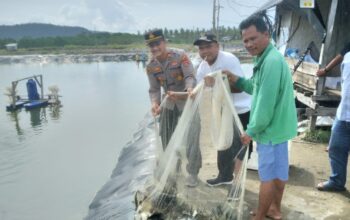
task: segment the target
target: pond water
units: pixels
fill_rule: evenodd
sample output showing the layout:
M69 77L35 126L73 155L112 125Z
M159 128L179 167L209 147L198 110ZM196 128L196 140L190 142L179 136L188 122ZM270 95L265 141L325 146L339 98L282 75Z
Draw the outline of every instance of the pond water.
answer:
M20 64L0 65L0 90L3 94L12 81L35 75L42 74L44 83L44 93L48 94L48 86L57 85L60 90L62 104L60 108L48 107L30 111L20 110L14 113L6 112L4 107L9 104L5 95L0 95L0 220L42 220L46 219L55 220L71 220L82 219L88 214L88 208L96 193L109 179L113 169L117 164L119 153L129 140L133 140L133 133L138 129L138 124L149 110L148 83L145 71L144 65L133 62L106 62L104 63L57 64ZM18 94L26 96L26 86L24 81L18 85ZM250 75L253 67L248 64L242 64L244 71Z
M119 152L126 143L131 139L139 121L141 121L149 108L148 87L148 82L142 65L138 65L134 62L73 64L24 64L0 65L0 89L1 93L0 102L0 219L5 220L47 219L56 220L82 219L88 211L88 206L101 186L108 180L117 161ZM44 84L44 93L48 93L47 86L56 85L60 88L61 101L63 106L57 109L49 107L33 111L21 110L15 113L6 112L5 107L8 103L5 94L5 88L10 86L12 81L42 73ZM18 94L26 95L26 82L22 81L18 86Z

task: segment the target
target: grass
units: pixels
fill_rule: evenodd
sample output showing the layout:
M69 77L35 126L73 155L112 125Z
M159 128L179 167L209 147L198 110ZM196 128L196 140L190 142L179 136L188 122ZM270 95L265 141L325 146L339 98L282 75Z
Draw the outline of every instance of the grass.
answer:
M311 131L307 131L302 139L302 140L314 143L328 143L330 138L331 132L332 131L328 130L316 129L318 130Z

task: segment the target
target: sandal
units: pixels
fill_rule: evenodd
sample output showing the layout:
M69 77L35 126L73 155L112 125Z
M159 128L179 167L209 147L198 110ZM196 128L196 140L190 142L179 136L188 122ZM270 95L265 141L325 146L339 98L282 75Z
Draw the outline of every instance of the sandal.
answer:
M345 191L346 190L345 187L340 188L338 187L332 186L329 181L327 181L319 183L316 187L319 191L337 192Z

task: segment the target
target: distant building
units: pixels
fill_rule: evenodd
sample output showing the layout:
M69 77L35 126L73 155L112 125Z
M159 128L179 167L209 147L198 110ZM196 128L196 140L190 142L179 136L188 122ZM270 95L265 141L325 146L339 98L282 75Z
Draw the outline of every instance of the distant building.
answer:
M223 37L222 38L222 39L224 42L232 40L232 37L230 36L225 36Z
M11 44L7 44L5 45L6 49L6 50L10 51L14 51L17 50L17 43L9 43Z

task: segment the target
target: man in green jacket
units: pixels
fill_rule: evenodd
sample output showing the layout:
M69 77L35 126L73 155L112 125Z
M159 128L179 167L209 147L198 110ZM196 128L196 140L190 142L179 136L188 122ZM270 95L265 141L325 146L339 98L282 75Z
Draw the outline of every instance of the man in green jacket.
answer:
M241 136L242 144L247 144L252 139L257 142L257 151L259 156L258 169L260 181L259 204L257 211L250 212L256 220L264 219L266 216L276 219L282 219L281 207L281 203L285 185L288 178L289 165L288 160L288 141L297 135L297 117L293 89L292 77L288 66L283 57L279 52L270 42L270 36L268 27L264 19L260 16L253 15L240 23L240 28L244 45L250 54L255 56L254 63L253 76L249 79L239 77L229 72L226 73L231 84L244 91L252 95L251 113L248 126L245 132Z

